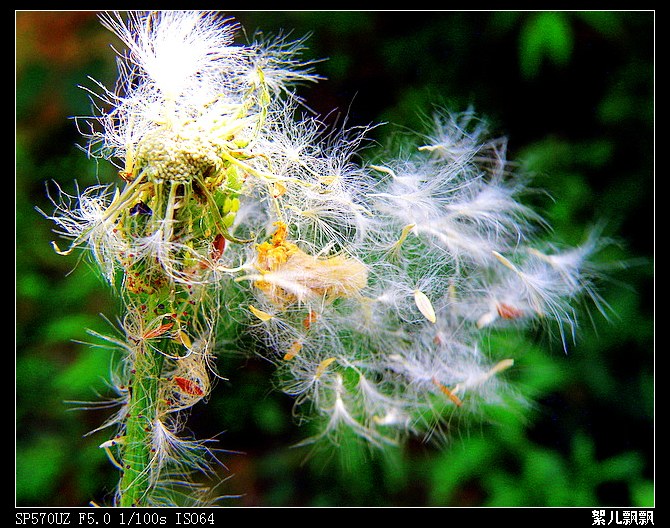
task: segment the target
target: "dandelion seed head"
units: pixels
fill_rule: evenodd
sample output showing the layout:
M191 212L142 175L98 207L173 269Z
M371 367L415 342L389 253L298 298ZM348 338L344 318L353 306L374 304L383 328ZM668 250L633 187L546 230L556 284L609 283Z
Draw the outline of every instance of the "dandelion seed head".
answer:
M138 147L137 156L137 163L150 173L149 180L188 181L195 179L203 180L206 176L216 173L221 167L221 158L217 151L216 146L205 140L198 134L185 134L183 130L179 134L169 131L157 131L144 137Z
M336 444L347 429L376 447L394 445L408 434L438 435L450 416L476 409L480 402L499 402L513 358L495 360L485 344L491 329L502 327L520 331L538 321L556 324L563 339L577 330L575 302L585 296L602 306L594 285L598 274L590 259L603 244L596 231L578 248L564 249L536 238L544 220L522 201L528 185L507 160L507 139L490 137L487 124L470 109L460 114L437 111L427 133L417 134L412 151L385 156L372 166L360 160L373 127L326 126L324 120L307 112L293 89L297 84L319 80L312 63L301 58L306 40L256 35L250 45L235 44L238 24L213 12L169 11L103 15L102 21L128 48L118 54L119 79L113 90L96 83L90 91L98 115L89 119L88 153L108 159L119 168L120 186L95 186L71 196L60 191L52 219L71 246L63 254L85 245L109 282L116 285L125 305L121 338L108 339L124 356L116 381L120 410L108 421L124 432L134 400L130 387L135 364L147 354L156 356L156 413L149 429L151 458L145 471L160 503L169 489L192 489L189 472L211 472L208 444L184 436L186 417L195 404L208 398L216 377L212 352L219 333L231 341L242 331L258 337L264 345L256 351L277 367L276 387L295 398L297 417L315 416L324 426L308 443L326 439Z

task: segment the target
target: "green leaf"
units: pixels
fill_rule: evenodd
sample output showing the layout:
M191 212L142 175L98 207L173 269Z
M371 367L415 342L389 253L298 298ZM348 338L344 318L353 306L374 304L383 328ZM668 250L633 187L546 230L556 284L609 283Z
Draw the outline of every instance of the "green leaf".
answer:
M28 445L21 445L17 447L16 458L16 499L18 504L38 504L43 497L52 496L58 483L65 464L67 451L61 438L50 436L37 437L35 442Z
M523 506L527 504L529 497L528 490L524 487L520 485L517 476L500 470L494 470L483 475L483 484L489 495L487 500L485 506L490 507L507 507L511 505L519 506Z
M581 11L574 14L581 19L602 35L608 38L615 39L620 37L624 30L622 18L623 13L619 13L610 11Z
M47 325L43 331L43 341L44 345L65 341L66 342L75 339L84 339L87 335L87 329L95 326L99 321L98 317L88 314L67 314L52 321Z
M102 388L104 384L102 380L108 375L110 362L110 356L107 351L98 349L84 349L77 358L68 368L61 371L57 376L55 380L55 387L63 394L65 399L79 397L86 395L90 395L93 388Z
M478 437L472 437L460 444L454 445L454 448L446 450L432 462L429 478L431 482L430 495L430 503L436 505L448 505L457 491L467 480L481 474L489 465L494 455L495 444L486 438Z
M644 464L640 453L630 451L614 456L604 461L600 465L600 473L603 481L618 480L628 480L634 475L640 475Z
M654 492L654 482L645 480L636 482L631 486L631 490L634 507L655 507Z
M572 30L566 15L561 12L543 12L533 15L523 27L520 36L520 67L523 74L526 78L532 78L538 75L544 61L548 60L559 66L565 66L570 59L573 47L573 39Z
M285 431L288 425L284 411L280 407L276 400L267 399L257 406L255 407L253 412L255 421L260 429L271 434L279 434Z

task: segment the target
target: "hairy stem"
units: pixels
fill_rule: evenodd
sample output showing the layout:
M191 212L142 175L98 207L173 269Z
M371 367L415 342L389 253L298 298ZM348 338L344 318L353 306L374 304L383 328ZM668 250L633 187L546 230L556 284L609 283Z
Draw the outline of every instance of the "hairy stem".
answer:
M120 487L120 506L144 506L151 485L152 431L156 416L159 380L163 361L163 355L142 344L138 349L134 365L135 372L130 385L130 399L125 431L125 438L122 463L124 470Z

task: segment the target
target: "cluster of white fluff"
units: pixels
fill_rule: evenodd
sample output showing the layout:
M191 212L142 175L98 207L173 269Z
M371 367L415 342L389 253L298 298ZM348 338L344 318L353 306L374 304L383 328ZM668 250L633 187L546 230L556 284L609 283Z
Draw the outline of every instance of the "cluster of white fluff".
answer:
M595 297L588 259L600 244L593 236L580 248L556 252L535 237L545 229L540 218L519 200L526 187L508 168L505 140L489 138L485 124L470 111L460 114L437 112L429 134L417 135L413 153L400 157L385 152L371 165L357 159L369 128L331 131L302 108L292 86L317 79L308 63L300 62L301 43L278 39L235 46L236 24L214 13L171 12L103 16L102 21L129 49L119 57L120 78L116 89L97 92L101 107L89 133L89 152L116 162L125 188L95 187L61 201L53 218L75 247L87 243L107 279L138 294L148 295L164 281L192 301L192 323L147 319L130 294L122 347L128 353L116 391L123 395L140 342L167 334L182 348L166 355L164 378L182 381L160 389L157 419L152 433L158 486L184 464L200 469L207 467L192 454L208 451L202 443L178 437L184 419L161 419L176 416L207 395L210 384L205 373L211 366L220 319L235 320L266 343L265 356L277 365L279 388L296 397L296 405L324 423L319 437L337 438L344 428L377 445L396 442L407 433L428 433L451 409L460 412L483 401L497 402L504 383L498 374L513 366L512 358L490 358L481 342L486 327L525 327L537 321L554 321L562 333L575 331L574 301L585 294ZM158 274L160 278L122 277L139 269ZM112 421L123 430L126 414L120 410ZM144 216L149 227L131 236Z
M439 421L450 416L445 407L476 407L481 401L500 402L501 381L496 375L514 365L511 358L490 359L482 345L485 327L526 327L537 322L557 327L565 341L576 325L574 306L580 296L587 295L597 300L589 257L600 247L594 235L580 248L545 253L537 236L545 227L540 217L518 200L525 186L508 168L504 140L490 140L484 124L469 111L459 115L437 114L432 132L410 157L386 160L383 165L355 166L344 148L339 161L328 162L349 169L351 177L343 187L329 185L320 197L324 215L303 214L303 196L285 197L286 207L298 213L291 222L296 232L313 234L300 245L320 256L324 277L311 277L312 270L281 266L278 273L264 276L285 291L298 292L313 281L338 280L344 290L352 277L365 276L364 285L344 295L307 294L287 306L256 288L257 327L276 353L282 388L325 418L322 434L336 440L343 427L352 430L374 444L398 441L407 432L430 432ZM349 272L336 268L334 260L345 258ZM323 159L310 161L314 166L329 163ZM264 275L256 273L249 278L262 281Z

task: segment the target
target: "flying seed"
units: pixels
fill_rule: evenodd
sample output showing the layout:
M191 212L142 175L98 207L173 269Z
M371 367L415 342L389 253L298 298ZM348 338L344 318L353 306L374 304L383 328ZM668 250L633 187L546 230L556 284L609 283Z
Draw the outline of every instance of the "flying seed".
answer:
M257 318L263 322L267 322L274 317L272 315L257 308L251 305L248 306L250 310Z
M272 187L272 192L271 190L272 196L273 198L277 198L281 196L286 193L287 189L285 185L283 183L279 182L274 182L271 187Z
M504 265L513 271L518 274L522 274L521 273L515 265L508 259L501 254L496 251L492 251L492 254Z
M416 306L426 319L432 323L436 323L436 315L433 307L431 302L428 298L424 293L417 289L414 292L414 298Z
M313 323L317 321L319 316L317 312L311 311L310 311L304 319L303 322L303 326L305 329L309 329Z
M294 358L301 350L303 346L301 342L299 341L295 341L289 348L283 358L284 360L288 361Z
M444 150L446 146L439 144L436 145L426 145L418 147L417 150L421 152L425 151L428 152L433 152L435 151Z
M504 359L497 363L486 375L490 376L508 369L508 368L512 367L514 363L514 359Z
M513 366L514 360L509 358L500 361L496 364L488 371L473 381L468 382L466 386L478 386L486 382L493 376ZM452 392L456 392L459 388L459 384L458 383L454 388Z
M462 402L450 389L439 382L434 377L432 380L435 385L439 388L441 392L447 396L457 407L462 407Z
M393 245L391 249L392 254L397 257L399 252L402 245L405 241L410 232L417 226L413 223L407 225L402 229L401 234L399 238Z
M405 240L411 231L417 225L414 223L405 226L402 230L401 235L399 239L396 243L397 246L401 245Z
M370 165L370 169L371 168L380 172L382 172L388 174L393 178L397 178L397 177L394 171L386 167L375 165Z
M336 359L335 357L331 357L321 361L321 362L317 367L314 378L315 380L320 378L331 363L333 363Z

